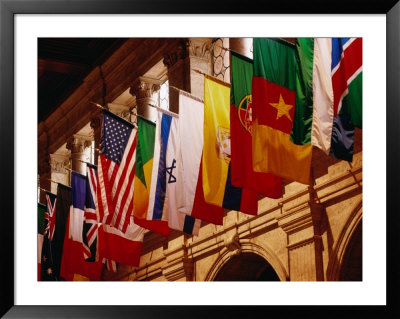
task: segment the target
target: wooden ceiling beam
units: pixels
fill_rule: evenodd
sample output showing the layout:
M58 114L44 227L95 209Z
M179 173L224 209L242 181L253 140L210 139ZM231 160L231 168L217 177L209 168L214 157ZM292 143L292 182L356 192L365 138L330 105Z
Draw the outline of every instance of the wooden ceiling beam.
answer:
M88 72L90 66L85 64L65 62L58 61L49 59L39 58L38 60L38 64L39 74L41 74L45 71L53 72L71 75L74 76L80 76L87 72Z

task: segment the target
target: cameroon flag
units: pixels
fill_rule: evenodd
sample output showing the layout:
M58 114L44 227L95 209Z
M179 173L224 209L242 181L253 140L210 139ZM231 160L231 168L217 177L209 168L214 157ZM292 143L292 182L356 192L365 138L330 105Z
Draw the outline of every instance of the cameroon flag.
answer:
M254 56L252 90L254 120L252 125L253 135L252 141L253 167L255 171L272 173L285 178L306 184L310 184L310 173L312 150L312 145L297 145L292 142L290 137L298 99L297 95L304 84L296 57L296 48L292 44L277 40L261 38L254 38L253 43L253 52Z
M169 235L170 230L166 221L156 220L146 220L149 201L150 186L151 180L153 161L155 138L155 124L152 122L143 118L138 118L138 140L137 144L136 157L134 185L134 195L133 204L134 220L135 224L165 236Z
M274 198L279 198L282 194L282 178L269 173L254 172L253 168L252 161L252 100L251 90L253 71L253 61L248 58L231 50L231 65L230 118L231 150L231 181L234 186L247 188L252 190L267 197Z

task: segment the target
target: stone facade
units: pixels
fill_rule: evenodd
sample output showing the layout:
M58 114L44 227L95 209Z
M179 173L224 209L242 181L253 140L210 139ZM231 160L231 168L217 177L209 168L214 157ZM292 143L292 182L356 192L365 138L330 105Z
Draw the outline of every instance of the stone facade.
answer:
M309 186L294 182L284 181L283 197L279 199L260 198L257 217L234 211L225 211L223 225L219 226L203 222L198 236L189 236L181 232L172 231L168 238L148 231L145 235L139 268L119 264L116 274L105 270L102 279L108 281L207 281L220 280L225 269L235 260L249 261L248 256L254 256L265 261L265 265L254 270L259 272L258 281L267 270L282 281L319 281L362 280L362 131L356 129L353 163L332 159L314 147L312 165L313 185ZM130 121L133 109L140 115L152 119L156 102L155 95L167 76L170 87L170 111L179 112L176 89L181 89L203 98L203 76L193 70L213 74L213 48L216 39L197 38L193 39L130 39L103 64L102 69L109 91L105 97L100 95L101 88L99 71L95 69L89 74L82 85L46 120L39 125L39 171L41 187L49 187L42 183L42 176L48 176L51 168L61 174L62 166L58 165L53 154L66 142L72 159L72 169L80 171L82 167L78 162L86 161L85 149L89 146L88 141L94 140L97 158L101 122L98 109L92 103L107 103L105 107ZM241 43L239 38L219 42L247 54L251 48L246 40ZM167 70L158 78L148 77L152 67L162 61ZM89 122L92 130L91 139L86 139L76 133ZM246 278L245 270L237 268L237 275ZM120 103L122 94L129 95L125 105ZM77 280L85 279L77 276Z

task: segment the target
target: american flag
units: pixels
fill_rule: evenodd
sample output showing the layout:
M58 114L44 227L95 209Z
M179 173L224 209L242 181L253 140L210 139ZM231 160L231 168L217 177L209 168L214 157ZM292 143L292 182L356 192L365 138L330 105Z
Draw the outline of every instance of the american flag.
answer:
M137 144L136 131L132 124L105 110L104 113L100 147L100 152L98 164L98 184L97 188L98 204L98 209L100 221L117 229L125 233L133 210L133 193L135 169L136 145Z
M47 209L44 217L47 222L46 227L44 232L44 236L46 236L47 235L49 240L52 240L53 238L55 227L56 204L57 199L55 194L49 193L51 192L46 192L46 196L47 206L46 204Z

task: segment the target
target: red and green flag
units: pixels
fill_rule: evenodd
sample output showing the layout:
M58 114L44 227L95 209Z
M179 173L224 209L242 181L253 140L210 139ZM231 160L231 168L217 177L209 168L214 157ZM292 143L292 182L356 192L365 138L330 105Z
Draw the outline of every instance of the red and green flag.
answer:
M282 194L282 178L270 173L256 172L253 170L252 159L252 94L253 61L252 60L238 53L231 51L231 79L230 102L230 123L231 145L231 181L234 186L250 189L267 197L274 198L280 198Z

